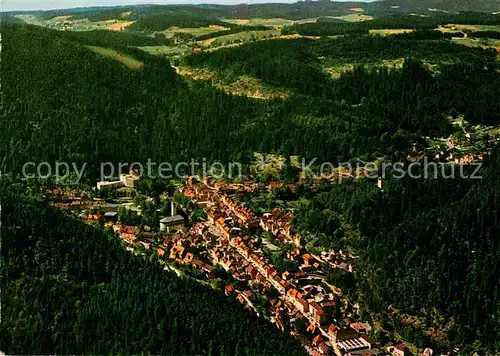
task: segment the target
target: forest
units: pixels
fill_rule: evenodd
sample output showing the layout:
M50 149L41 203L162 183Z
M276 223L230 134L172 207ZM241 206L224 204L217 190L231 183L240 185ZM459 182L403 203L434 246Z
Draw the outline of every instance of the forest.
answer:
M198 354L213 355L302 355L303 351L297 341L246 310L238 303L190 279L177 277L173 272L167 272L155 259L130 254L111 233L86 225L81 221L47 205L37 191L38 187L15 183L2 179L2 304L10 306L2 309L2 326L0 330L0 349L10 354L137 354L188 355Z
M202 16L193 15L193 14L172 13L170 14L157 14L139 18L135 23L128 27L128 30L137 31L143 31L152 32L165 30L173 26L184 28L188 28L207 27L211 25L217 25L224 26L229 24L221 21L214 17L211 18Z
M463 12L455 15L443 14L428 16L417 16L406 14L395 14L378 17L372 20L357 22L346 22L332 21L327 18L321 18L312 23L296 24L285 27L282 32L285 34L297 33L305 36L328 36L358 34L368 34L369 30L384 29L401 29L424 30L435 29L440 25L452 24L475 25L500 25L500 15L495 15L471 12Z
M74 19L87 18L92 21L99 21L120 18L124 13L132 12L132 20L157 14L170 13L181 13L207 17L250 19L255 18L280 18L295 20L328 16L340 16L350 14L352 8L361 8L364 13L375 16L398 15L412 13L423 13L427 15L437 15L429 9L436 8L436 0L423 0L416 2L404 0L395 0L391 1L383 0L378 2L358 2L348 1L344 2L320 1L299 2L286 4L275 3L261 4L243 4L223 6L215 4L206 4L197 6L189 5L145 5L106 7L83 8L71 10L53 10L36 12L37 16L49 19L63 15L72 15ZM482 12L485 16L495 17L491 15L486 15L500 10L497 2L489 0L477 0L473 2L465 0L440 0L437 7L442 11L441 16L447 13L474 12Z
M11 21L0 26L2 37L0 128L0 171L9 175L0 190L2 202L2 302L11 306L2 312L0 350L13 354L140 354L302 354L297 342L207 287L164 271L157 261L129 254L107 231L99 231L47 205L36 183L18 181L25 162L65 162L89 165L83 182L94 187L101 162L171 162L198 160L251 163L256 152L333 162L405 162L411 149L456 134L458 120L471 129L490 125L497 128L500 121L500 72L497 49L461 45L450 38L459 36L431 30L444 23L498 25L498 15L466 13L418 20L393 15L353 24L325 21L289 26L284 33L300 33L323 38L264 39L177 57L154 55L140 48L170 45L169 39L149 35L172 26L228 25L221 18L229 8L215 6L179 8L183 16L155 12L156 7L133 7L134 27L126 31L56 31ZM484 161L482 181L458 179L385 179L383 192L368 178L344 184L298 185L294 197L298 200L293 223L312 249L347 248L359 257L355 274L349 278L329 270L329 278L363 306L366 319L378 320L418 346L445 350L459 344L467 355L475 351L488 355L500 350L499 295L499 204L498 151ZM216 74L227 85L248 77L286 96L265 100L219 90L211 81L189 78L175 72L182 67ZM231 17L284 15L294 19L297 6L235 6ZM370 35L369 29L386 28L391 23L418 31L384 36ZM123 12L129 8L94 10L93 20L98 21ZM297 268L279 254L265 251L281 270ZM345 4L318 4L311 6L309 16L325 6L343 14ZM470 37L495 37L498 31L467 32ZM278 178L295 184L296 171L290 169ZM96 48L116 51L116 57L102 55ZM232 25L225 33L238 33L244 26ZM129 59L142 64L134 69L126 65ZM276 200L284 200L289 191L276 193ZM401 321L419 317L419 326ZM73 16L87 16L76 10ZM263 202L272 208L273 200Z
M393 179L390 173L384 183L383 193L369 180L331 186L328 190L317 195L296 215L294 223L297 228L315 234L323 234L332 238L320 242L336 248L345 248L347 242L360 257L356 278L360 300L373 315L384 315L381 320L421 347L431 344L435 348L448 348L450 341L467 345L461 354L468 355L480 350L477 345L482 345L487 354L500 349L499 307L500 247L497 237L500 233L498 205L500 182L497 173L499 162L498 152L494 152L481 169L482 180L432 178L428 179ZM425 315L420 328L410 328L386 310L389 305L401 313ZM432 339L429 331L436 327L436 319L432 315L433 308L443 313L451 326L446 335ZM360 233L346 239L349 228L353 228ZM452 176L451 167L447 167L446 176Z
M167 159L174 163L184 159L204 157L225 162L252 156L253 152L272 152L341 162L356 157L396 156L421 136L442 137L452 133L446 117L458 112L473 124L496 124L499 113L499 76L494 51L461 46L445 40L435 43L408 39L404 36L342 38L316 41L304 39L263 41L185 57L185 64L210 68L224 74L226 80L243 75L252 75L273 86L291 88L294 94L288 99L265 102L223 93L204 82L186 82L177 75L165 58L153 56L134 48L121 46L132 40L126 32L103 36L68 33L53 42L53 32L35 27L10 25L4 31L4 59L0 65L4 92L1 153L9 170L19 171L25 161L68 160L96 167L100 161L125 162ZM319 56L334 64L357 60L374 61L402 57L408 58L402 68L369 69L362 64L334 79L323 73ZM112 45L145 64L141 71L132 71L116 61L89 51L84 45ZM439 76L432 72L423 62L435 58L459 60L457 64L438 64ZM115 41L113 36L122 36L123 40Z

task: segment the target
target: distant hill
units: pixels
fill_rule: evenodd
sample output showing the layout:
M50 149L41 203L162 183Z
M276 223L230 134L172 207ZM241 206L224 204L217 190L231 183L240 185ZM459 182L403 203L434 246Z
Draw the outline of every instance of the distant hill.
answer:
M483 12L495 12L500 11L500 0L383 0L370 5L374 6L373 11L385 11L414 12L427 12L431 9L452 12L470 11Z
M269 0L269 4L216 5L212 4L196 5L146 5L107 7L100 7L30 12L22 12L35 14L39 17L46 20L57 16L70 15L74 18L88 18L92 21L98 21L121 18L122 14L130 12L128 18L132 20L140 20L145 19L146 23L150 23L151 17L156 16L168 17L180 13L186 18L194 18L197 22L209 19L220 18L240 18L244 19L257 18L282 18L294 20L327 16L338 16L362 12L366 14L377 15L392 13L419 13L472 11L481 12L500 12L500 0L383 0L369 3L361 2L313 1L302 1L291 4L276 4Z

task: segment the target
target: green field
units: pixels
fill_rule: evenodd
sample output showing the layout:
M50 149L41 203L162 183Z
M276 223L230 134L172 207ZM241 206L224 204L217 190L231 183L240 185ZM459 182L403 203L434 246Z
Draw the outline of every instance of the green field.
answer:
M92 46L86 46L92 51L107 57L118 61L123 64L130 69L135 70L140 70L144 65L144 63L130 56L112 49L100 47Z
M168 56L174 56L181 55L192 52L191 48L186 45L181 45L183 46L151 46L137 47L140 49L148 53L153 55Z
M341 16L328 16L327 18L337 19L342 20L348 22L357 22L371 20L374 18L370 15L366 15L362 13L354 13L352 14Z
M493 48L500 49L500 40L496 39L486 39L466 38L453 38L453 42L463 45L473 47L489 47Z
M446 32L465 31L467 30L474 31L500 31L500 26L496 25L467 25L453 24L449 24L447 25L439 27L441 31Z
M160 32L165 34L167 38L173 37L172 36L176 33L185 33L193 35L197 37L200 36L218 32L223 30L227 30L228 28L213 25L213 26L206 27L192 28L186 28L172 27L167 30Z
M265 31L249 31L217 37L217 38L205 41L205 45L209 44L212 46L220 46L226 44L233 43L236 41L241 41L245 42L250 41L253 39L259 40L265 37L276 36L277 38L281 34L280 30L269 30Z
M370 32L369 33L373 35L377 35L386 36L391 35L405 33L412 32L415 30L407 29L372 29L368 31Z

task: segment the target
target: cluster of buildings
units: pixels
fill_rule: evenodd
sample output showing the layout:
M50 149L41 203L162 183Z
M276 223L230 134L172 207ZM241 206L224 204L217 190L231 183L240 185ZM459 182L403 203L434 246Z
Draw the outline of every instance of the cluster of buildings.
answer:
M249 187L239 184L235 187L228 183L209 185L205 183L194 184L190 179L188 185L180 188L182 193L204 208L208 217L207 221L197 223L188 230L184 230L184 218L178 214L172 203L171 215L160 220L160 232L166 232L160 241L158 234L133 226L118 224L116 210L111 206L102 208L99 213L86 215L86 221L98 221L113 230L116 236L126 243L129 249L140 247L155 252L158 256L171 259L182 265L188 265L203 272L207 278L217 277L216 266L222 267L231 278L227 280L224 289L226 295L233 296L243 304L259 313L262 311L262 296L267 296L266 315L280 330L296 335L311 356L332 355L375 355L376 345L368 335L372 329L371 325L357 320L355 308L337 287L328 284L322 268L326 263L352 273L352 265L345 263L347 256L341 251L325 251L318 255L307 252L302 245L302 236L294 232L291 225L292 213L281 209L275 209L259 218L249 209L236 202L230 195L230 191L237 192L249 191ZM300 264L297 272L281 271L263 255L262 240L255 234L257 230L267 231L282 242L288 243L294 247L286 251L286 257ZM398 344L385 350L395 356L409 356L409 349L403 344ZM297 322L306 325L306 330L299 330Z
M455 163L458 164L468 164L476 162L482 161L487 154L488 153L482 152L481 153L475 154L463 155L465 156L455 158Z
M271 213L264 214L260 221L260 225L263 230L272 234L277 237L277 239L283 243L292 243L300 248L303 236L299 234L293 233L293 229L291 223L293 217L290 211L286 212L278 208L274 208Z
M191 176L187 178L188 186L193 186L193 179L203 183L204 185L217 192L224 192L229 194L238 192L245 193L252 193L259 189L266 189L269 191L275 189L287 187L294 193L296 186L295 184L286 184L282 182L278 181L271 181L266 184L264 183L260 183L250 182L240 183L217 181L213 181L207 177L205 177L202 179L198 176Z
M234 201L220 185L217 189L206 182L194 184L192 179L188 179L188 185L179 189L183 194L205 208L208 218L206 222L195 225L190 232L189 244L198 248L203 247L202 259L210 260L213 265L220 265L237 280L237 285L228 285L225 290L226 294L236 294L238 299L243 303L252 305L252 299L257 292L268 295L270 318L281 330L290 329L292 333L298 334L295 324L296 319L302 319L308 326L309 340L302 342L311 355L326 355L333 351L345 354L352 352L372 350L374 344L366 334L372 329L368 323L351 323L350 319L355 317L353 308L347 300L343 299L329 287L323 284L325 280L321 267L324 262L334 263L338 268L342 252L329 251L317 256L307 253L301 245L302 236L294 233L291 224L292 216L290 212L277 209L259 218L249 209ZM253 236L254 229L261 229L273 235L282 242L291 243L296 247L286 253L300 262L299 272L278 271L264 256L258 238ZM352 266L344 264L343 269L352 271Z
M179 232L175 235L170 237L165 237L162 245L158 248L157 252L159 256L164 256L167 252L169 258L183 265L190 265L205 272L211 276L214 270L213 265L212 265L201 259L192 252L189 244L185 243L190 241L190 236L185 234L184 232Z
M119 181L101 181L97 183L97 190L108 189L114 189L123 187L132 188L137 188L139 184L139 175L137 171L130 171L129 174L121 174Z

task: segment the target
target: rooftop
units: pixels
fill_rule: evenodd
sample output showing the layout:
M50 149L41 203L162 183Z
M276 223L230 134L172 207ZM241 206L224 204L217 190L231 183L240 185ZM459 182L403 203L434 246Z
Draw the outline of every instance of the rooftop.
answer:
M178 215L173 215L175 216L165 217L160 220L160 223L167 224L173 224L184 223L184 219L182 216Z

